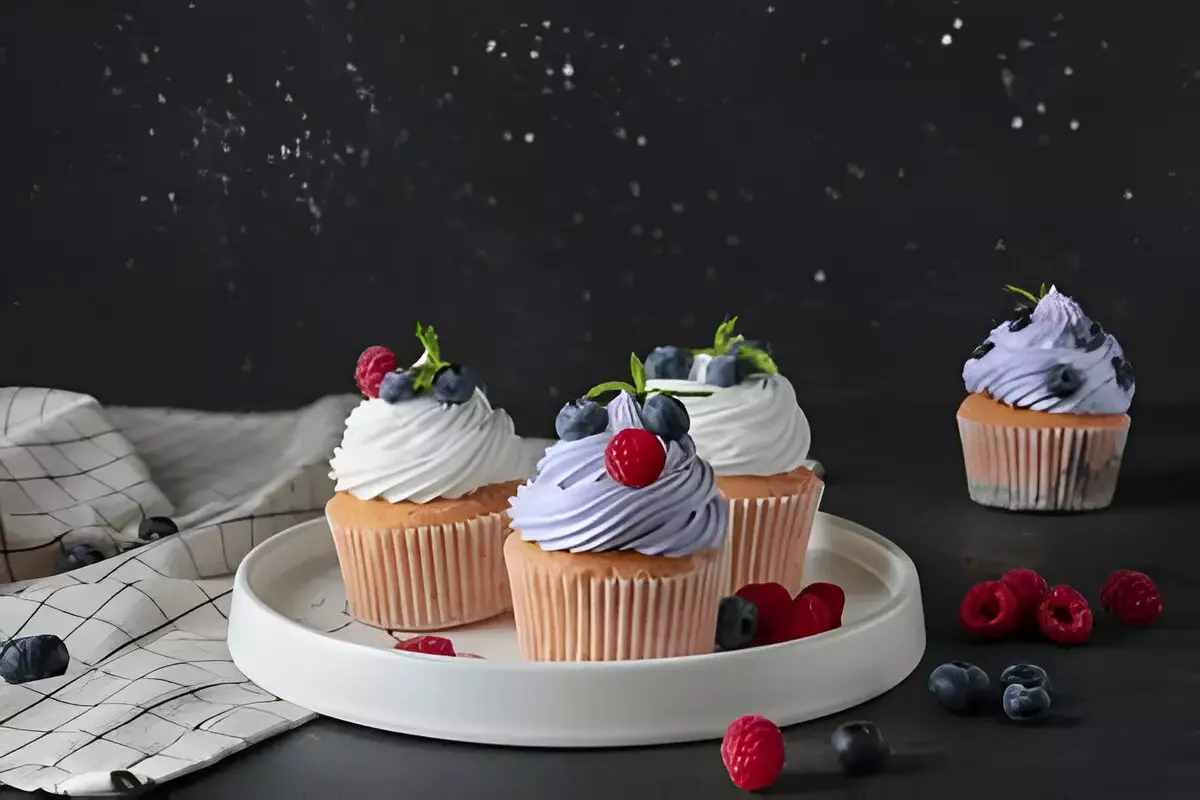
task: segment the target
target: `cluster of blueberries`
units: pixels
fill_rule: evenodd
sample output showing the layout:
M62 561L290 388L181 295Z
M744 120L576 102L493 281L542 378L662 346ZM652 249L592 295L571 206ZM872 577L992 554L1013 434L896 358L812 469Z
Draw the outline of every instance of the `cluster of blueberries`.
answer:
M737 341L732 344L725 355L709 356L702 374L702 382L712 386L723 388L739 384L758 370L752 361L742 357L739 351L744 347L760 348L755 342ZM672 346L664 346L654 349L647 357L644 363L647 379L680 380L689 379L695 358L691 350Z
M56 565L56 572L61 573L66 572L104 560L105 556L102 552L91 544L81 543L67 548L59 555ZM145 518L139 523L138 534L139 539L143 544L156 541L164 536L176 534L180 530L171 518L158 516Z
M1039 666L1031 664L1015 664L1005 668L998 679L1002 689L1001 706L1008 719L1022 722L1037 719L1048 713L1051 703L1050 695L1051 683L1046 671ZM989 698L991 682L987 673L979 667L966 662L954 661L937 667L930 675L927 687L941 706L954 713L965 714L973 712Z
M477 388L483 389L484 385L475 372L469 368L454 363L440 369L435 376L430 390L434 399L439 403L452 404L461 404L470 400ZM397 403L417 396L416 384L417 372L411 369L393 371L384 376L379 389L379 397L389 403Z
M642 418L645 429L668 442L678 440L687 434L690 428L690 418L684 405L673 396L653 392L643 403ZM573 441L604 432L610 423L606 406L590 399L582 398L570 402L563 406L556 419L555 426L558 439L565 441Z

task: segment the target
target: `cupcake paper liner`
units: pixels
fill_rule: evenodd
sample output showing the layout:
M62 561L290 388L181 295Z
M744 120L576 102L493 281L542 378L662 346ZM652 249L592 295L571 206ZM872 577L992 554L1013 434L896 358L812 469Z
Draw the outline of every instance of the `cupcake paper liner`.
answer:
M655 576L652 565L631 578L604 575L602 570L588 569L599 559L606 559L610 554L567 554L555 559L527 555L517 533L512 534L516 541L505 550L514 604L514 612L520 649L525 659L535 661L621 661L713 653L717 611L725 584L727 561L726 548L716 548L692 554L694 569L686 572L674 571ZM644 557L648 563L658 559L670 563L677 559L663 557Z
M503 542L509 531L506 514L498 512L460 522L403 529L384 530L343 526L327 515L335 543L351 616L363 623L392 631L431 631L464 625L502 614L512 606L503 556Z
M800 592L806 555L816 513L824 490L824 484L819 482L809 491L787 496L730 500L730 568L726 594L731 595L749 583L777 582L783 585L793 594Z
M1122 428L1042 428L998 425L976 421L959 416L958 423L963 449L969 493L972 500L982 505L1012 510L1055 511L1095 510L1107 507L1113 499L1129 425Z

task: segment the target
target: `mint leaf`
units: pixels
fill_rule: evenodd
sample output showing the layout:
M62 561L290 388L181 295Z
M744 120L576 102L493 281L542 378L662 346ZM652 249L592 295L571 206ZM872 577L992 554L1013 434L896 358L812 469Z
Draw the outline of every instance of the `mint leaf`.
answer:
M1005 285L1004 289L1012 293L1025 297L1036 305L1038 302L1039 298L1034 296L1033 294L1026 290L1010 285Z
M645 369L643 363L635 354L631 353L630 362L630 367L633 384L635 388L635 394L639 395L645 393L646 379Z
M433 326L424 326L418 321L415 335L424 347L425 359L423 363L415 369L414 390L418 393L430 389L437 373L448 364L441 360L439 340Z
M623 391L635 396L639 393L636 387L624 382L618 381L610 381L599 384L588 391L584 396L587 399L593 399L607 392L612 391L620 392Z
M751 362L754 366L756 372L764 373L774 375L779 373L778 367L768 353L763 350L746 346L744 346L737 352L740 358Z

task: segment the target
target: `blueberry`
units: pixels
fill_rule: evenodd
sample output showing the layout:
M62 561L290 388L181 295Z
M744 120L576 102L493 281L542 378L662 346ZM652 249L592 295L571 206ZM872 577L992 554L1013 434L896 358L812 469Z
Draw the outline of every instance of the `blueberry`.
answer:
M1004 690L1002 702L1004 712L1011 719L1017 721L1027 721L1039 718L1048 712L1051 704L1050 694L1042 687L1028 688L1019 684L1010 684Z
M12 639L0 645L0 677L10 684L16 684L60 676L65 673L70 660L68 650L65 644L57 635L43 634Z
M876 771L890 756L891 751L876 723L865 721L854 721L838 726L831 736L831 743L844 770L852 774L864 774Z
M688 433L690 426L690 417L683 403L674 397L656 392L648 398L643 409L643 419L646 429L668 442L678 440Z
M88 544L77 544L70 547L60 554L56 563L56 570L60 573L67 572L102 561L106 557L98 549Z
M956 661L941 665L933 670L928 679L928 688L942 707L954 713L962 714L973 710L988 688L990 681L988 675L981 668L966 662Z
M1117 382L1121 389L1128 392L1134 385L1135 380L1132 366L1128 360L1122 356L1114 356L1111 360L1111 365L1113 366Z
M457 365L451 365L441 369L434 378L432 388L434 399L441 403L458 404L464 403L471 399L476 389L482 386L474 372L468 368Z
M1075 341L1076 346L1081 348L1088 352L1092 352L1103 346L1107 339L1107 335L1099 323L1092 321L1086 335L1077 335Z
M1068 396L1079 390L1083 383L1083 376L1078 370L1068 364L1059 364L1052 369L1047 379L1046 388L1051 395L1062 397Z
M716 635L716 645L722 650L735 650L745 647L751 643L757 633L758 623L758 609L752 602L735 596L722 598L718 611Z
M1030 324L1033 311L1033 307L1027 304L1019 304L1016 309L1016 316L1009 324L1009 330L1012 332L1017 332L1025 328Z
M732 386L740 382L738 365L739 359L734 356L720 356L709 359L705 369L705 383L717 387L727 387Z
M986 340L972 351L970 358L973 359L979 359L985 356L995 347L994 343L988 340Z
M1031 664L1015 664L1007 667L1001 672L999 681L1002 686L1018 685L1028 688L1041 688L1049 692L1051 688L1051 682L1045 670L1039 666Z
M568 403L562 407L556 419L555 427L559 440L571 441L602 433L608 427L609 417L606 407L592 400L580 399Z
M138 525L138 538L145 541L155 541L164 536L177 534L179 529L175 522L168 517L159 516L144 518Z
M688 380L694 359L692 353L688 350L672 346L657 347L647 357L644 364L647 379L667 379Z
M415 384L416 375L410 370L396 370L385 375L380 385L379 397L385 401L392 404L412 398L416 395Z

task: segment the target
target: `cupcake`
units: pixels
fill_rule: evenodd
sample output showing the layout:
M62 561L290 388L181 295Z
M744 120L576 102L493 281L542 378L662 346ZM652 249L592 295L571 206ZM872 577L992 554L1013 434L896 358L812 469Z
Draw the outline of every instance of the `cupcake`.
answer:
M349 613L363 623L390 630L413 631L440 630L503 614L511 605L502 547L509 530L504 508L519 481L534 473L534 464L505 411L492 408L476 375L470 369L442 361L435 331L418 325L417 337L425 348L422 357L411 369L397 370L395 356L384 347L370 347L359 359L355 378L365 398L350 414L340 447L336 448L330 465L336 493L325 507L346 589Z
M561 440L547 450L534 479L519 487L508 508L514 530L503 548L511 585L518 642L525 659L538 661L613 661L693 655L713 652L717 611L726 584L726 506L718 496L712 468L697 455L682 405L667 396L650 396L643 405L631 391L621 391L606 407L586 398L566 405L555 424Z
M780 372L766 350L734 333L736 316L718 327L712 347L696 351L675 347L660 347L651 352L645 362L648 389L676 392L690 416L691 434L700 457L709 462L717 476L717 487L730 504L731 577L727 595L750 583L775 582L784 585L794 594L801 589L805 558L815 516L824 490L823 480L809 468L810 427L790 383Z
M1116 339L1088 317L1075 301L1044 284L1038 296L1014 287L1005 287L1020 297L1015 318L996 327L965 363L962 374L968 396L959 408L957 418L963 448L970 498L979 504L1013 510L1044 511L1094 510L1106 507L1112 502L1130 422L1128 412L1135 389L1133 370Z

